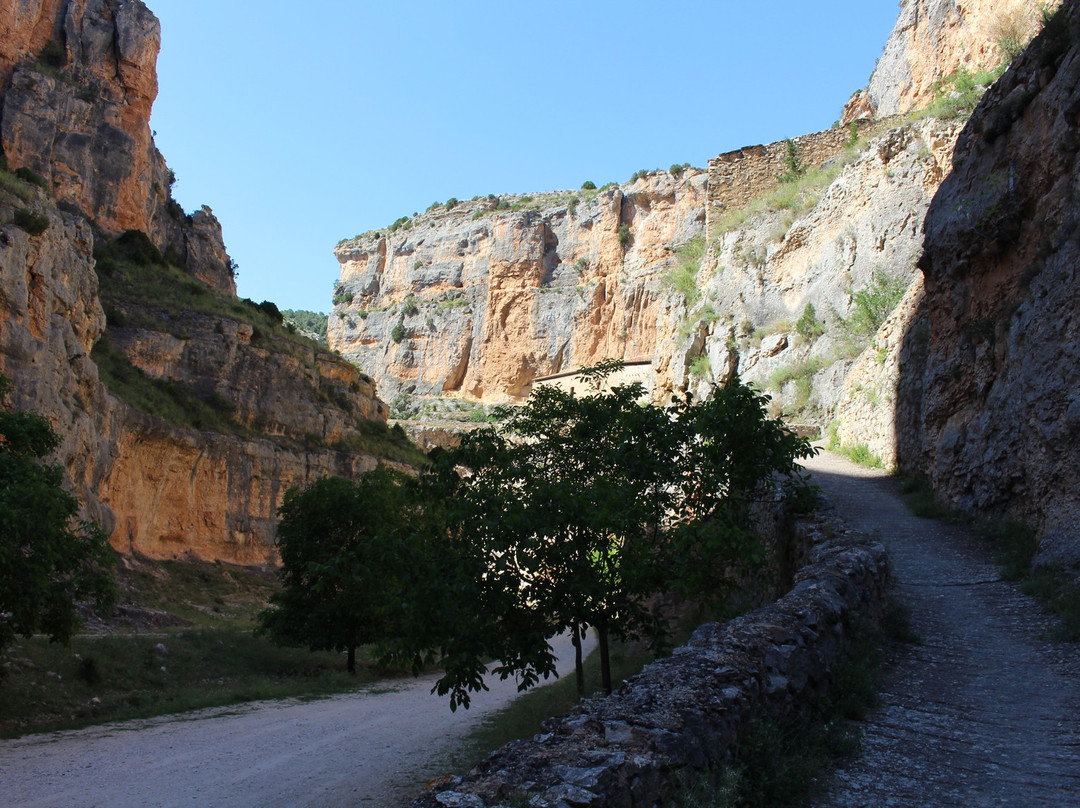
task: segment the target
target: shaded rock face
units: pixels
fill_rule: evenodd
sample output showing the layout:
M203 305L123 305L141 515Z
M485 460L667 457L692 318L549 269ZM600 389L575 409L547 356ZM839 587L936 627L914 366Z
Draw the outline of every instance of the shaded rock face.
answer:
M13 380L12 406L42 412L53 424L63 441L55 456L87 517L103 524L115 549L163 559L187 555L244 564L274 563L276 512L288 487L329 474L351 477L375 466L379 459L357 449L373 424L384 432L388 409L377 397L372 381L339 357L299 340L277 343L272 328L260 335L250 322L252 307L238 300L220 226L208 207L186 217L168 196L169 172L153 144L147 122L156 92L155 61L160 40L158 22L139 0L17 1L0 7L0 135L9 168L27 167L43 178L48 191L5 173L0 189L0 371ZM170 300L111 300L134 325L107 325L94 243L126 229L141 230L192 278L179 275L201 300L216 299L218 314L183 310ZM105 388L91 352L107 333L114 350L148 377L178 385L196 398L232 407L237 428L228 434L179 427L130 406ZM129 271L114 262L110 273ZM48 46L49 60L36 58Z
M1000 42L1014 33L1029 37L1033 34L1044 5L1036 0L909 0L902 4L896 25L866 89L855 94L845 107L843 118L844 123L868 117L883 117L906 112L926 106L936 95L935 83L963 68L974 72L994 67L1005 58Z
M414 218L394 232L368 234L341 243L335 251L343 270L328 328L329 344L376 378L387 398L402 391L426 395L458 394L485 401L515 400L526 396L532 379L608 359L652 358L670 319L666 316L670 303L661 275L674 264L674 249L703 232L705 174L689 169L678 176L655 172L628 185L591 192L538 194L534 200L507 198L523 210L489 210L491 200L476 200Z
M0 52L0 70L6 81L0 87L0 143L10 168L25 167L46 179L56 200L77 210L111 234L133 229L145 232L162 251L171 250L200 278L226 293L235 294L233 274L217 223L207 207L189 219L170 197L172 176L154 144L148 121L157 91L156 60L160 45L160 23L140 0L96 0L34 3L29 0L8 6L0 23L11 35Z
M925 275L925 298L905 339L898 414L901 467L928 474L939 496L956 507L1018 517L1042 529L1045 553L1067 563L1080 563L1080 377L1080 285L1080 218L1076 187L1080 172L1080 6L1068 1L1033 44L988 93L959 138L954 170L933 202L926 222L926 251L920 265Z

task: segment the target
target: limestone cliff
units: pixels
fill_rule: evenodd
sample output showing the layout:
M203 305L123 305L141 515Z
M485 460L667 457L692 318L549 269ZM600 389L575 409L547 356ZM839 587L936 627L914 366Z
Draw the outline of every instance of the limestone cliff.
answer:
M712 380L725 380L735 373L771 389L790 417L823 425L833 416L851 360L863 347L841 338L840 324L849 313L853 297L881 273L905 285L912 280L922 241L922 221L931 197L946 173L958 126L950 122L897 120L861 127L854 135L846 128L731 153L710 161L709 172L656 173L598 191L473 200L397 222L390 232L370 233L341 243L336 251L343 268L329 329L330 343L372 375L387 394L450 395L484 401L518 400L528 394L533 380L609 358L651 361L650 389L655 400L664 401L674 389L698 392ZM820 326L804 337L797 326L809 302L819 313ZM784 183L777 179L789 150L800 172Z
M330 473L350 477L387 457L416 457L403 435L386 428L387 407L377 398L372 381L345 361L285 327L275 306L238 300L219 225L207 207L188 217L168 195L169 172L153 144L147 123L156 88L157 21L139 0L36 1L28 0L0 10L0 129L6 165L0 172L0 370L14 381L13 405L45 413L63 438L57 457L89 517L103 523L116 549L159 558L192 554L203 559L262 564L274 562L274 519L286 488Z
M375 377L388 399L401 391L423 395L462 395L482 401L514 400L526 396L533 378L610 359L653 358L672 324L670 297L662 276L676 262L675 249L703 233L706 175L689 168L679 173L653 172L626 185L588 191L538 194L533 197L482 198L434 210L400 223L389 231L366 234L340 243L335 252L343 267L328 328L329 344Z
M959 138L954 171L935 198L926 221L926 250L920 264L925 276L925 296L905 336L900 364L899 455L901 467L928 474L940 498L957 507L1021 518L1042 529L1044 559L1080 564L1080 396L1080 282L1080 200L1076 197L1080 170L1080 3L1065 2L1036 41L988 93Z
M222 243L220 228L207 207L189 218L169 195L173 177L155 146L148 121L157 91L156 60L160 45L160 24L140 0L30 0L8 5L0 18L0 55L0 146L10 169L28 168L46 181L55 200L93 220L97 226L113 235L131 229L145 232L157 246L186 264L196 275L228 293L236 294L231 262Z
M937 82L963 68L973 72L990 69L1009 58L1031 38L1039 24L1043 8L1049 5L1038 0L904 0L898 20L866 89L856 93L845 107L843 121L900 114L927 106L938 92Z

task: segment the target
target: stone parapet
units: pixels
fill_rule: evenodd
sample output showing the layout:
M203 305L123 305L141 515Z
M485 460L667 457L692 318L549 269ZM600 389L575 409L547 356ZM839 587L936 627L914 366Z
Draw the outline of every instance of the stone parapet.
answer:
M528 740L515 741L495 752L463 778L453 778L409 804L411 808L458 806L477 808L527 804L535 808L568 808L572 806L651 807L671 796L675 774L701 772L727 760L743 726L751 716L784 714L806 696L827 689L834 665L848 647L875 627L883 602L888 573L885 551L879 543L863 543L849 535L837 540L818 540L788 593L773 603L724 624L710 623L699 627L685 646L646 667L610 697L584 701L572 715L545 721L544 732Z

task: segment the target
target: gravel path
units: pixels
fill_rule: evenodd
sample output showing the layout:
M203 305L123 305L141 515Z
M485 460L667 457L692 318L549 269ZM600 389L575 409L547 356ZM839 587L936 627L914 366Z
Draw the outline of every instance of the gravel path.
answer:
M451 713L447 700L429 693L436 675L390 683L391 688L312 701L266 702L0 741L0 808L106 808L194 806L201 808L337 808L347 806L391 807L418 796L426 779L441 773L434 767L478 721L510 703L517 694L514 681L489 680L490 691L474 695L472 708ZM573 652L568 638L554 641L561 677L573 672ZM586 652L596 643L589 639Z
M1015 584L1000 581L997 567L990 561L984 544L960 527L912 516L900 499L894 482L879 471L862 469L837 456L825 453L806 464L820 487L853 529L878 535L889 549L899 599L911 610L913 627L923 639L922 645L898 647L881 696L881 703L865 724L861 755L834 774L829 793L816 800L814 808L841 808L899 806L1015 806L1019 808L1080 806L1080 653L1075 645L1049 643L1044 636L1050 624L1033 599L1020 593Z

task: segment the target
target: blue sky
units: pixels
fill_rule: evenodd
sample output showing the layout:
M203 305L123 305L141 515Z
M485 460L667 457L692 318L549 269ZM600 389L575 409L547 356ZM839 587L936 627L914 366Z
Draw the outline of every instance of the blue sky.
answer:
M162 49L158 64L160 88L151 123L159 147L179 178L174 194L187 211L208 203L222 222L227 249L239 265L239 295L289 308L328 311L339 268L331 250L339 241L453 197L577 188L584 180L625 182L635 170L688 162L699 167L720 152L829 128L852 92L865 85L899 12L895 0L843 0L748 2L673 0L658 3L550 0L541 4L508 1L412 2L145 0L162 21Z

